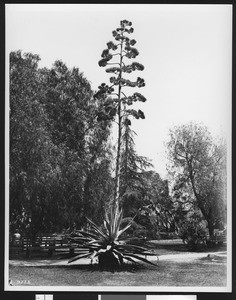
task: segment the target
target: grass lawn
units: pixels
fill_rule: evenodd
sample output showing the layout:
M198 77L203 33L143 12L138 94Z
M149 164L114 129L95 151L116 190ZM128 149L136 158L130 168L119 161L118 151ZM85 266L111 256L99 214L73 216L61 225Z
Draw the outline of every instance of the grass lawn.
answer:
M212 287L216 286L221 287L226 286L226 257L217 259L207 259L207 253L212 251L207 251L206 256L202 258L188 259L186 250L183 245L177 243L171 243L165 242L156 244L156 252L160 255L186 253L186 259L160 260L157 267L146 265L136 266L129 264L127 268L115 272L101 271L97 269L96 265L44 265L36 264L30 267L27 263L31 260L26 261L26 264L18 265L10 264L9 271L9 277L14 285L21 286L25 285L36 286L164 286L195 286L199 287L208 286Z
M10 278L14 285L53 286L139 286L226 286L226 263L221 261L219 262L204 261L200 259L196 259L188 262L179 261L160 261L158 267L146 266L135 267L130 265L126 270L121 270L116 272L100 271L96 269L96 266L87 265L59 266L33 266L11 266L9 271L10 273Z

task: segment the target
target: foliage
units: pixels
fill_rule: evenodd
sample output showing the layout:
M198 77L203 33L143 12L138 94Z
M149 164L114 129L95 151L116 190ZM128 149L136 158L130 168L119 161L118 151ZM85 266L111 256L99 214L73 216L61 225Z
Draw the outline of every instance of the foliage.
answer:
M197 213L193 213L182 221L180 225L179 235L180 237L187 246L188 250L198 250L202 248L205 248L207 239L207 232L206 225L202 219Z
M175 210L173 202L169 190L169 184L167 180L162 180L159 174L154 171L147 171L143 173L143 178L145 189L145 204L140 210L140 214L138 217L142 225L146 226L152 234L153 238L161 237L162 233L169 234L173 234L176 230L175 215Z
M137 260L153 265L155 265L144 257L148 255L156 255L145 247L130 244L127 240L122 238L122 234L131 226L132 220L125 226L122 229L121 226L123 215L122 209L117 206L111 206L109 211L106 215L104 222L104 228L99 228L95 223L88 219L91 229L86 231L76 231L71 238L71 243L79 246L79 254L69 260L69 263L82 258L90 258L92 262L93 258L98 258L99 266L106 269L115 269L120 266L126 261L136 263Z
M177 204L184 205L186 209L193 209L198 208L201 212L208 224L207 225L210 235L212 235L214 228L220 227L226 220L226 162L225 147L224 143L214 141L206 127L191 122L190 124L179 126L170 131L170 139L167 146L170 162L170 175L174 178L173 191L173 196Z
M39 57L30 53L22 56L20 51L10 54L10 226L13 230L17 228L24 232L38 232L40 225L43 231L49 225L50 219L46 215L52 211L48 208L49 199L46 195L51 186L57 183L58 170L54 166L60 158L60 151L53 143L47 128L48 118L45 112L44 106L40 103L40 99L44 97L44 92L37 72L37 68ZM54 158L49 154L54 151Z
M50 233L67 228L71 230L74 226L81 227L86 222L85 213L100 222L104 211L105 201L111 192L109 184L112 179L110 173L111 154L108 139L110 131L109 121L98 122L95 117L101 106L100 100L93 101L93 93L89 83L78 68L69 69L62 61L56 61L51 69L38 69L39 56L30 53L22 54L20 51L10 53L10 230L20 229L21 233L33 235L41 233Z
M121 201L124 211L124 216L133 216L137 214L139 209L144 205L145 189L146 191L145 179L144 175L145 169L151 167L152 165L146 157L140 156L136 153L135 148L134 137L135 133L131 130L130 126L125 125L124 130L122 137L122 142L124 143L124 147L121 152L120 171L120 193Z

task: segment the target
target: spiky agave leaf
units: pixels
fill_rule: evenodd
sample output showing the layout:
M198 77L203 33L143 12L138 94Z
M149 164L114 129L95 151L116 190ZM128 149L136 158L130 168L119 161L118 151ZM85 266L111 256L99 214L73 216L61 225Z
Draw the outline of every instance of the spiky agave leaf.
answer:
M88 242L88 243L85 244L87 245L91 245L89 244L94 245L100 245L104 243L106 241L103 239L96 239L98 240L93 240Z
M124 256L124 259L133 263L137 264L137 261L136 261L130 257L126 256Z
M115 249L113 249L113 251L118 257L120 263L122 263L124 258L124 255L120 252Z
M91 254L92 253L87 253L85 254L80 254L72 258L67 262L70 263L72 262L80 259L89 257Z
M109 224L105 219L104 221L103 224L104 222L104 227L106 231L106 234L109 235L110 235L110 229Z
M118 203L117 205L114 206L116 207L111 207L110 216L111 230L113 236L115 232L117 229L118 224L119 226L119 219L122 218L122 209L119 209Z
M87 218L87 219L97 233L101 235L102 237L106 239L107 238L106 234L102 232L102 231L94 222Z
M117 248L118 250L123 251L134 251L143 252L148 251L148 249L144 247L139 246L130 244L121 244L123 245L118 245Z
M127 230L132 224L135 217L124 227L124 228L118 231L118 236L119 236Z
M117 239L119 235L119 230L123 216L123 211L121 210L118 214L114 220L113 230L112 234L112 238L115 240L117 240Z
M138 260L142 261L148 264L155 266L157 266L157 265L148 260L147 259L134 254L128 253L127 252L126 257L131 257L132 259L132 257L137 259Z
M122 209L120 209L118 205L115 205L115 207L111 206L109 212L106 212L105 217L105 226L107 229L108 230L110 239L113 239L114 241L118 238L118 234L122 219L123 219L123 213Z
M98 251L94 251L90 256L89 258L92 260L94 257L98 256Z

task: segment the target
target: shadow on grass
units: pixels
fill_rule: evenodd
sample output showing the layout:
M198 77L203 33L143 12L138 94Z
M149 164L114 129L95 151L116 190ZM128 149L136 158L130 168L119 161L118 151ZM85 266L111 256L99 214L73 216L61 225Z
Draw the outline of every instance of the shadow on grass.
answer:
M157 250L158 251L160 249L172 251L186 252L187 250L186 246L183 244L158 244L150 243L150 245L153 250Z
M143 264L124 264L118 268L116 269L101 268L98 264L89 264L69 265L71 264L65 265L52 265L48 265L38 266L34 266L34 268L43 269L51 269L55 268L57 269L76 270L88 272L88 271L93 272L109 272L114 273L127 272L134 273L147 270L157 270L158 265L156 266L147 265Z

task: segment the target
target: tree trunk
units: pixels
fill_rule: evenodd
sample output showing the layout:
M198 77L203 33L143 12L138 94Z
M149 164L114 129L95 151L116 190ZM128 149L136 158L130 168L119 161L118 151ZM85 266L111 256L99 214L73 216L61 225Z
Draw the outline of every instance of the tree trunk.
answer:
M207 220L208 224L209 235L211 239L214 235L214 229L215 229L213 225L212 225L210 221Z
M190 179L194 194L197 201L198 207L201 211L204 217L208 224L207 226L209 231L209 234L210 238L213 237L214 233L214 226L211 220L212 219L211 215L211 211L209 208L209 212L207 212L202 203L203 200L204 202L204 198L203 198L197 193L194 182L194 178L191 169L190 172Z

